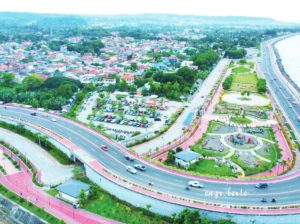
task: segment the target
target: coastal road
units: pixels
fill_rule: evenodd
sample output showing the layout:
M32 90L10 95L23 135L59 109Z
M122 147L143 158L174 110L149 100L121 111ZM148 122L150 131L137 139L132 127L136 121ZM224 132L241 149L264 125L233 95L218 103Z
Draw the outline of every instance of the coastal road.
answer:
M282 75L278 73L278 71L275 66L277 66L275 62L274 58L272 58L272 43L275 41L269 41L262 44L262 58L261 69L268 83L269 87L275 95L275 96L285 115L291 123L293 127L296 132L295 134L299 137L300 131L300 121L297 119L300 118L300 103L297 98L291 91L286 83L282 79Z
M204 189L192 189L188 191L185 188L188 182L191 178L161 169L147 164L147 172L139 172L135 175L128 173L125 168L128 165L134 165L139 160L143 164L143 160L136 158L136 162L130 162L124 159L125 152L118 145L94 132L89 129L70 120L50 114L46 117L42 116L43 112L37 112L37 116L30 115L31 110L23 108L6 106L0 105L0 115L8 116L28 121L34 124L40 125L62 136L71 141L102 164L105 167L115 173L131 181L148 187L149 181L155 182L153 188L170 194L199 200L208 202L238 205L252 206L273 205L269 200L274 197L277 199L276 205L283 205L300 204L300 177L297 176L283 181L275 181L269 184L269 189L256 189L254 181L250 182L234 180L220 181L213 179L196 177L204 184ZM102 144L109 146L109 151L106 152L99 149ZM263 204L259 201L265 196L269 201ZM239 195L233 196L227 192L239 192ZM51 121L52 117L56 119L56 122ZM244 193L241 196L241 191ZM245 210L246 213L250 210Z

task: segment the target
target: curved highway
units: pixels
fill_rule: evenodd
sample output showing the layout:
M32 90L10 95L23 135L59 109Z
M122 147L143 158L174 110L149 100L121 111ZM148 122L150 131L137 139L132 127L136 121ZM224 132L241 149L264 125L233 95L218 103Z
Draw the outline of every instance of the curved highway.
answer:
M272 58L271 54L273 41L262 43L262 62L261 69L264 74L266 79L268 83L268 87L273 91L285 114L288 118L292 124L292 125L298 134L295 135L299 136L300 130L300 122L297 117L300 117L300 104L298 100L290 91L286 83L284 83L274 67L274 66L278 66L272 62Z
M127 161L124 157L125 153L121 148L97 134L81 125L79 125L72 121L64 118L49 114L48 117L42 116L42 112L37 112L37 116L30 115L31 111L27 109L14 107L9 107L0 106L0 115L8 116L29 121L34 124L40 125L68 139L91 155L105 167L115 173L125 178L142 185L147 186L150 180L154 182L152 188L175 195L196 199L203 201L236 205L253 206L265 206L270 205L275 206L270 201L271 197L277 199L276 205L283 205L300 204L300 191L299 187L300 181L300 177L296 177L288 180L269 183L268 189L257 189L254 182L248 183L229 180L225 183L217 183L213 181L202 180L204 187L203 189L192 189L188 191L185 188L191 179L187 177L170 173L152 166L147 165L147 170L134 175L126 171L125 167L137 163ZM239 192L243 191L247 195L231 196L227 194L229 188L231 192L234 191ZM106 152L98 148L103 144L107 145L110 150ZM210 191L217 192L222 192L221 196L210 195ZM262 197L268 198L268 202L264 203L261 202ZM52 117L56 119L56 122L51 121Z

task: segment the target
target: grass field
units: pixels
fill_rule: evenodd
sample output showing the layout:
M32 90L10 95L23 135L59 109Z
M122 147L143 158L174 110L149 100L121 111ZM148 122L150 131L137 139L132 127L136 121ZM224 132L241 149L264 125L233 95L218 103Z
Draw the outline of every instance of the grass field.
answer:
M256 73L250 73L248 74L237 74L233 76L233 83L237 83L246 84L252 84L256 85L257 81L257 77Z
M206 149L201 148L198 144L193 146L192 145L192 150L205 156L214 157L221 157L225 156L229 153L229 149L227 149L223 152L217 152L212 150Z
M238 66L240 67L233 68L232 71L234 73L249 73L250 71L251 70L243 66Z
M230 167L225 164L220 164L214 161L215 160L200 159L198 162L192 165L191 166L189 170L197 173L206 175L225 176L231 176L229 177L235 176Z
M230 121L238 124L249 124L253 122L249 119L241 117L232 117L231 116Z
M266 171L271 170L273 166L273 164L271 163L265 162L261 160L259 160L260 165L253 167L251 167L246 164L237 157L237 153L235 153L231 158L232 162L233 162L240 166L244 171L246 176L252 175Z

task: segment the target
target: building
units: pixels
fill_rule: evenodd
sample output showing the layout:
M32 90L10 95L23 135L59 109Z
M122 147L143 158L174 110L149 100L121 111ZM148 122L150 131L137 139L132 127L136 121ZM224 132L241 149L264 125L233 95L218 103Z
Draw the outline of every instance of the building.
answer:
M199 154L195 152L187 150L182 150L184 151L179 152L174 155L176 165L187 169L192 164L198 161L202 156Z
M121 77L121 79L126 81L126 83L130 85L130 84L134 84L134 77L130 75L125 75Z
M82 190L88 195L89 194L90 186L90 185L77 180L71 179L66 182L56 187L56 189L58 192L59 197L74 204L75 204L78 202L77 200Z
M102 81L105 86L111 85L115 85L116 83L116 79L114 78L103 78Z

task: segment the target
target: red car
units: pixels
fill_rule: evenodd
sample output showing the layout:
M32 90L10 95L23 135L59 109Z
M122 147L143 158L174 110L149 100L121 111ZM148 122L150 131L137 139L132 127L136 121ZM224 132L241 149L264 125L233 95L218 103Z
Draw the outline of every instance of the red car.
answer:
M105 145L101 145L100 148L101 149L105 151L108 151L108 147Z

